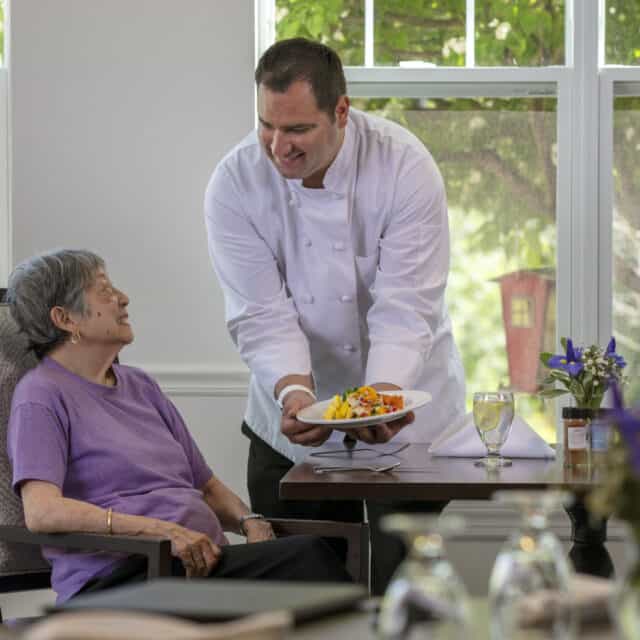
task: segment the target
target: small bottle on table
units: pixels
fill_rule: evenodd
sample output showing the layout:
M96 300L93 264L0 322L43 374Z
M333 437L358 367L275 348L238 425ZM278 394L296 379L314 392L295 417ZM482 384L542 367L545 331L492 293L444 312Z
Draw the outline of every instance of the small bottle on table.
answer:
M564 407L562 413L564 428L564 466L569 468L589 466L589 426L593 413L592 409L569 407Z

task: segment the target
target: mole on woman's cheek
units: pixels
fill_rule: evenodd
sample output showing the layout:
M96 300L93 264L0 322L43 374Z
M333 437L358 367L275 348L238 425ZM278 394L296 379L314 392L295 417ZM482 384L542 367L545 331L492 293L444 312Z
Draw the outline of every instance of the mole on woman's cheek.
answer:
M99 312L97 312L97 317L101 317L102 314Z

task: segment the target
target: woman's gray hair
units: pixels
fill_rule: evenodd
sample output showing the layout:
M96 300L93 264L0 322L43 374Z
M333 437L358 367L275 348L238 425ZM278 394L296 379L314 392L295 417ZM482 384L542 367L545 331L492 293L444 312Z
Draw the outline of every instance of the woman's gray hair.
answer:
M61 249L48 252L29 258L18 265L10 275L6 297L13 318L22 332L26 335L35 354L40 359L70 337L69 333L56 327L50 316L50 312L53 307L59 306L70 312L86 314L84 292L94 282L98 270L104 267L104 261L94 253L84 250Z

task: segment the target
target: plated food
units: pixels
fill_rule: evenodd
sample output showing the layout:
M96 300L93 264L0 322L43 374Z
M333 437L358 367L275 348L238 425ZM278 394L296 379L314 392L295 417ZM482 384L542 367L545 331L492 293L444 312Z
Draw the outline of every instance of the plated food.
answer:
M336 397L315 403L299 411L296 417L299 421L310 424L327 426L333 429L348 431L348 430L397 420L410 412L419 408L431 401L431 395L427 392L419 390L400 390L391 392L376 392L378 396L386 396L382 400L385 412L379 412L379 408L376 408L377 413L358 417L340 418L336 416L330 419L325 418L331 405L342 411L346 411L343 404L342 395L336 396L340 401L339 407ZM393 403L398 404L402 401L402 408L392 410ZM373 410L372 406L360 408L366 413L368 409ZM360 387L344 393L355 393ZM388 401L391 396L399 399Z
M346 390L342 394L334 396L323 415L324 420L336 420L367 417L389 414L404 409L404 398L400 395L379 392L371 386L363 386Z

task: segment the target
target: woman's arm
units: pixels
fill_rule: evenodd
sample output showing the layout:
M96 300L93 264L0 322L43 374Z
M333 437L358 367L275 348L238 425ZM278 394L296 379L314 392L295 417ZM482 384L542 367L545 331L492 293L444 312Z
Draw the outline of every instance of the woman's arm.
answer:
M175 523L147 517L113 512L111 520L111 531L108 526L108 510L86 502L63 497L59 487L49 482L34 480L29 480L20 485L26 524L30 531L40 533L82 532L91 533L109 533L134 536L143 535L166 537L172 541L172 554L180 558L185 568L188 577L208 575L218 562L221 551L205 534L190 530Z
M251 512L249 507L219 479L212 475L202 489L205 501L217 516L225 530L243 534L247 536L247 542L256 542L271 539L275 537L269 521L261 519L254 519L246 520L241 530L240 517Z

